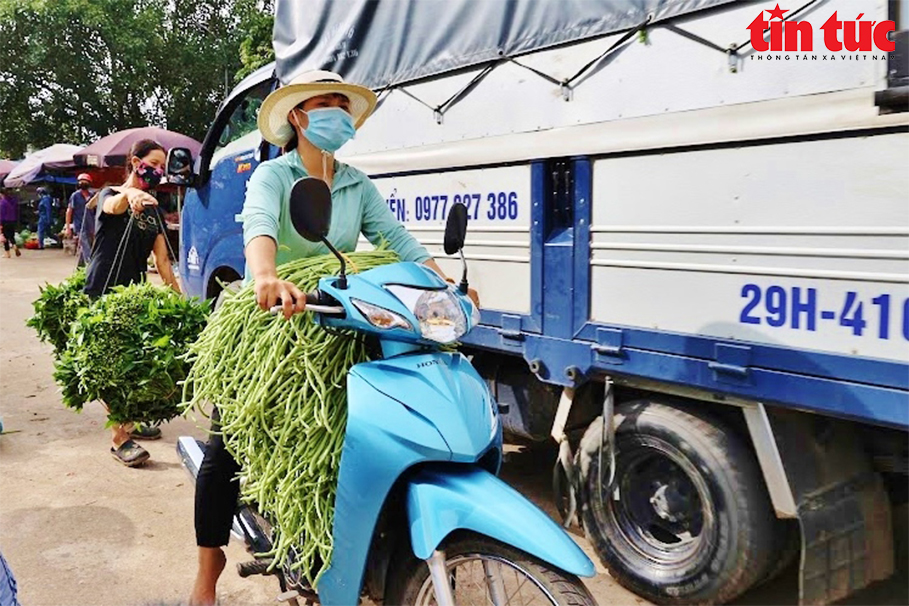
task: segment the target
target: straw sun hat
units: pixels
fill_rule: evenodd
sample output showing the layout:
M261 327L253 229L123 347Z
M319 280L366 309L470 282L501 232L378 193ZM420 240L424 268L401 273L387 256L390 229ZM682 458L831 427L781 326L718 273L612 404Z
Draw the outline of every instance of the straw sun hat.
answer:
M258 116L258 127L264 138L274 145L283 146L292 138L294 131L288 120L290 110L310 98L322 95L336 93L346 96L350 101L350 109L355 128L359 128L375 108L377 99L375 94L368 88L358 85L345 83L339 75L330 71L315 70L299 74L286 85L270 93L261 106Z

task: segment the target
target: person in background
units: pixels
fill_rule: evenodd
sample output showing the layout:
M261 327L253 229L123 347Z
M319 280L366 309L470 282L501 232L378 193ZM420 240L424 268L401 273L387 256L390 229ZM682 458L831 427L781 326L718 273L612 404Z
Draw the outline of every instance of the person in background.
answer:
M95 239L95 235L97 227L97 221L101 210L97 205L98 195L97 191L89 200L86 207L79 235L80 245L84 253L86 266L90 262Z
M114 286L145 282L148 256L153 253L158 272L165 284L180 292L170 261L157 199L148 192L157 187L164 173L166 157L164 148L154 141L145 139L133 144L127 157L127 176L122 186L103 188L97 195L97 220L95 240L91 253L84 292L94 299L109 292ZM140 466L149 459L149 453L132 439L158 439L162 433L159 428L114 424L112 428L111 454L119 462L130 467Z
M81 240L82 226L86 211L86 205L93 195L90 190L91 184L91 177L86 172L77 176L78 189L70 196L66 212L65 231L66 238L72 238L74 233L76 238L77 268L86 265L90 257L91 248L89 243L83 244Z
M53 221L53 201L48 190L44 187L40 187L36 190L39 196L38 205L38 219L37 228L39 249L44 249L45 245L45 240L48 230L51 226Z
M0 190L0 225L2 225L3 245L6 258L10 258L10 249L12 248L17 257L22 255L16 243L15 237L19 216L18 202L4 190Z

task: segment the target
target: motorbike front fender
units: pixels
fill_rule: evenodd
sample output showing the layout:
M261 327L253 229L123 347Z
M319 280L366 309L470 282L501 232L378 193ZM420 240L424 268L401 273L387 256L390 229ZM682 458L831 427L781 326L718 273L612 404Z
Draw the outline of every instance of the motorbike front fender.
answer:
M456 530L468 530L491 538L521 550L557 568L582 577L592 577L596 573L593 563L564 530L521 494L487 471L474 467L456 467L448 465L426 467L416 473L408 486L407 499L407 511L414 555L421 559L427 559L449 534Z

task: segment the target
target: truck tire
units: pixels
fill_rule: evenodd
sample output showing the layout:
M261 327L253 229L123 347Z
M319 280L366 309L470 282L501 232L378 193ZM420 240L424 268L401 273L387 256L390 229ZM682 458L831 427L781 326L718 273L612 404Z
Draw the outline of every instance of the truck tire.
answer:
M793 562L800 553L801 549L801 538L798 520L784 519L775 520L774 541L771 549L772 557L762 577L756 581L755 586L762 585L775 579L783 573Z
M621 585L657 604L711 604L728 602L745 591L768 572L774 543L775 519L755 456L730 428L708 415L653 401L639 400L616 407L616 472L612 491L607 495L608 471L599 479L602 417L598 417L588 428L578 450L581 517L585 532L604 565ZM603 467L608 466L604 450Z
M212 311L217 311L227 298L228 294L235 293L242 289L243 284L241 280L236 280L226 284L223 288L219 289L213 305Z

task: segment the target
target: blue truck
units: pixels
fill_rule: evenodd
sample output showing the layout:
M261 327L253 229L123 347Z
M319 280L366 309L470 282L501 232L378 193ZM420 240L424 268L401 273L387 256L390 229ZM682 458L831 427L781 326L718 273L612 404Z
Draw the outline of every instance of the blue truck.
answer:
M338 158L368 172L396 215L453 276L459 266L443 255L441 237L448 208L467 205L471 237L464 251L483 304L482 324L463 340L477 368L509 411L503 418L507 439L518 444L554 443L553 487L565 524L579 523L604 564L620 583L655 603L690 604L727 602L799 559L800 603L830 603L894 572L893 515L905 516L909 403L909 131L904 5L836 0L796 7L786 15L813 52L776 51L773 25L763 32L770 50L758 52L747 29L773 8L768 2L623 1L471 3L316 1L305 4L279 0L276 5L275 60L240 82L222 104L205 140L182 211L181 275L187 294L209 298L244 274L241 213L246 182L259 163L281 152L262 140L256 128L257 109L268 93L303 69L330 69L378 91L380 107ZM894 49L823 51L823 25L837 13L860 33L863 21L892 22Z

